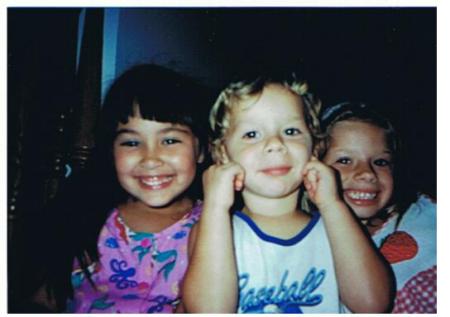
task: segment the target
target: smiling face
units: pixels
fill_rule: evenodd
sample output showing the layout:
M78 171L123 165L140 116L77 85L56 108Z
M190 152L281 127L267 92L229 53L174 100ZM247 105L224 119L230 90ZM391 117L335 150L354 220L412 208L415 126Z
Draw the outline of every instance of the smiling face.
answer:
M393 193L392 156L390 151L387 146L386 137L384 130L372 124L364 122L348 120L337 122L334 126L331 131L330 145L323 160L327 164L333 167L339 172L342 184L344 199L354 211L359 218L366 219L372 217L388 204Z
M270 84L263 88L262 94L244 101L239 102L232 111L230 119L230 125L225 135L223 153L228 159L241 165L245 171L244 195L249 194L272 198L285 197L299 190L302 179L302 172L303 168L310 158L312 146L312 138L304 119L303 105L300 97L283 86L276 84Z
M129 119L126 124L119 123L117 130L117 135L114 142L114 161L118 180L122 187L132 196L147 206L152 207L162 207L167 206L177 201L192 183L195 177L196 169L196 163L201 161L198 151L198 142L190 128L184 125L160 122L142 119L139 115Z

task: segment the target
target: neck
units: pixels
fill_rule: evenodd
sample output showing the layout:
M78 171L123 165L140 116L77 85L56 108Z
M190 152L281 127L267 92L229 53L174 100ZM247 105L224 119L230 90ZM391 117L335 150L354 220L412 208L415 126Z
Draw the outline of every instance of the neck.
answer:
M288 215L293 214L297 211L297 207L299 190L296 191L286 196L282 197L273 198L269 197L265 197L257 195L244 189L243 193L243 197L245 206L243 212L252 218L257 217L279 217Z
M140 201L130 201L118 207L120 214L127 226L136 232L158 233L172 225L183 217L187 213L191 210L193 203L189 198L183 198L166 206L160 207L151 207Z
M127 202L120 206L119 205L119 210L127 211L131 211L146 214L151 214L165 216L172 216L180 214L183 214L192 209L193 203L191 199L186 197L180 199L165 206L157 207L150 206L142 202L143 201L129 199Z
M299 190L285 197L277 198L270 198L258 196L244 191L243 196L245 205L243 212L249 216L258 226L262 231L269 235L283 239L289 239L296 235L306 226L310 219L310 216L305 213L298 210L297 206Z

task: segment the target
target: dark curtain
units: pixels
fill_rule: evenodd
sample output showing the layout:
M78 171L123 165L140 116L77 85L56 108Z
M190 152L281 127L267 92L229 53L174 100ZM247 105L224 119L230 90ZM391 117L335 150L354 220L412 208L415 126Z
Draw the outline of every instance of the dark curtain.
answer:
M93 131L100 107L102 42L103 26L103 9L86 9L78 71L76 66L77 52L78 26L81 9L36 9L8 8L8 67L7 71L8 91L8 280L8 312L39 312L39 308L26 304L26 300L42 282L41 277L43 268L39 251L46 247L39 241L43 231L47 230L44 216L46 203L54 197L60 183L64 181L68 164L74 173L83 168L93 146Z

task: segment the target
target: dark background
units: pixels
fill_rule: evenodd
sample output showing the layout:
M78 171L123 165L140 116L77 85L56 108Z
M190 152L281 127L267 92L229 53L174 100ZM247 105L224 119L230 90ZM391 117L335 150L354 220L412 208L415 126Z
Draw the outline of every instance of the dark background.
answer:
M162 22L150 31L158 35L158 44L154 44L152 37L133 39L132 18L128 25L122 12L123 43L130 39L143 45L164 45L165 41L184 43L178 54L200 60L194 65L180 66L215 89L219 89L231 79L235 72L263 67L295 71L309 82L310 90L320 98L325 106L348 100L368 102L388 112L404 139L407 151L407 160L399 163L406 167L411 186L435 196L436 190L436 8L181 8L169 9L159 8L157 16ZM79 16L82 8L53 9L33 8L8 8L8 234L8 288L10 299L21 298L29 291L21 285L33 285L38 266L28 250L39 248L33 244L33 235L40 232L32 226L41 215L41 208L63 177L63 166L67 161L75 138L73 132L80 124L77 115L77 93L80 85L76 65ZM123 56L131 56L139 47L122 46L117 48ZM165 63L176 69L181 65L169 57ZM128 14L147 11L151 13L153 9L129 9ZM155 61L154 56L149 56L148 61ZM143 13L141 19L149 18Z
M293 8L271 10L260 9L214 11L204 20L206 33L214 39L210 46L212 54L225 55L230 62L224 68L245 68L259 63L296 70L310 83L311 91L318 95L326 107L346 100L365 101L389 113L405 144L407 161L399 163L406 165L411 185L432 195L436 194L436 8L319 8L297 9Z
M235 71L258 67L272 67L296 71L309 82L311 90L328 106L346 100L365 101L387 110L404 136L409 153L412 178L410 182L435 195L436 174L436 8L217 8L213 9L197 8L132 8L122 15L123 32L118 34L118 54L129 58L128 65L134 63L133 55L140 47L153 46L155 52L167 42L182 42L185 38L193 39L191 46L179 44L181 56L193 56L202 61L200 65L180 65L169 57L164 62L170 67L188 69L191 75L202 78L207 83L218 89L227 83ZM74 85L78 19L81 8L67 9L8 9L8 54L9 114L16 115L15 98L24 98L19 91L24 83L33 89L34 105L25 106L35 125L42 118L41 123L30 137L35 138L49 128L46 112L57 112L67 104ZM160 25L157 30L129 30L141 26L155 29L155 25L137 24L136 19L150 19L154 11ZM177 20L183 30L176 34ZM8 123L13 129L14 118L9 117ZM156 36L144 38L146 33L159 35L153 42ZM149 61L159 61L153 56L149 56ZM14 139L14 130L9 132Z

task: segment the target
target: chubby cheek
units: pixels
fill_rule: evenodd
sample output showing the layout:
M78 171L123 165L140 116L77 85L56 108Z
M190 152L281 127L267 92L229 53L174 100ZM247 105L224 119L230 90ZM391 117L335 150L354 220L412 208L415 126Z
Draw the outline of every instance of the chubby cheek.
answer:
M291 156L301 165L303 165L300 167L304 167L309 160L311 159L312 153L310 148L306 147L296 150L298 151Z
M338 173L338 177L337 181L340 181L343 187L345 188L346 186L346 184L351 177L349 172L342 168L341 168L331 165L333 169L335 169Z
M196 155L194 151L187 151L182 155L171 155L167 156L166 162L172 166L176 170L178 175L182 175L192 181L195 176L196 170L197 168Z
M137 160L136 159L133 155L123 153L123 152L119 151L115 151L114 154L114 162L115 168L118 174L124 173L130 171Z
M379 176L380 183L381 183L384 189L384 192L386 203L390 200L393 194L394 186L394 181L393 177L392 172L387 172Z
M235 151L231 153L229 153L230 159L232 161L239 164L243 168L245 172L247 172L249 168L253 166L254 167L257 159L257 155L254 153L258 153L252 148L248 148L244 149L240 149L239 151Z

